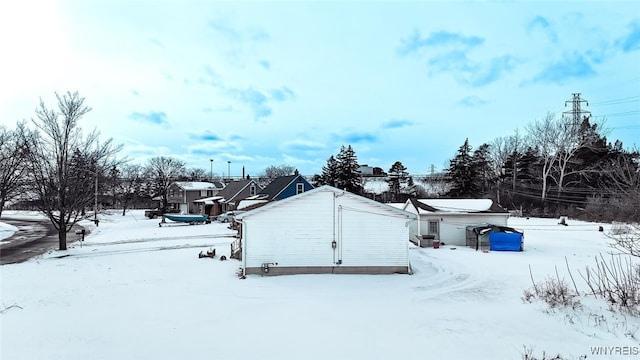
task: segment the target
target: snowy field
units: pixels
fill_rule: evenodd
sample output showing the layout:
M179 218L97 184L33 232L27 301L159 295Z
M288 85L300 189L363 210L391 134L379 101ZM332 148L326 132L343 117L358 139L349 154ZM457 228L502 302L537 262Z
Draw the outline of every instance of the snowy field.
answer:
M569 226L558 226L557 219L511 218L508 225L525 230L525 251L521 253L479 252L463 247L409 248L414 275L305 275L272 277L250 276L242 280L235 275L240 263L235 260L219 261L220 254L228 257L233 234L225 224L158 226L158 221L146 219L141 211L133 211L122 217L119 212L103 216L99 228L93 228L83 244L73 243L67 252L53 251L28 262L0 267L0 359L27 359L522 359L525 345L538 357L560 354L567 359L576 359L582 354L594 359L622 358L626 356L592 355L592 347L639 347L640 321L609 311L606 303L590 298L581 299L583 306L577 310L550 310L543 302L522 303L523 290L531 287L529 265L536 280L543 280L557 271L568 280L565 256L581 289L585 287L576 271L594 263L594 255L611 253L607 238L598 229L599 224L568 221ZM198 258L199 251L216 247L216 259Z

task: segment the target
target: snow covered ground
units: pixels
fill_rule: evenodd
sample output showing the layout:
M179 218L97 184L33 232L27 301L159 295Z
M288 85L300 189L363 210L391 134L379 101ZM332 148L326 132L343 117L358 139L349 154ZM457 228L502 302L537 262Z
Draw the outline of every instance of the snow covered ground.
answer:
M18 230L17 227L4 223L0 222L0 244L2 244L7 242L10 240L6 240L10 237Z
M531 287L529 265L536 280L543 280L557 271L568 280L565 256L577 277L577 270L593 264L594 255L611 252L606 236L597 229L600 224L569 221L569 226L558 226L557 219L511 218L509 225L525 230L525 251L521 253L496 252L484 253L461 247L409 248L414 275L305 275L272 277L250 276L241 281L236 275L239 261L219 261L220 254L228 257L233 234L225 224L158 226L158 221L146 219L141 211L133 211L122 217L118 211L104 217L83 244L73 243L67 252L53 251L28 262L0 267L0 323L0 359L405 359L521 359L525 346L537 356L560 354L570 360L582 355L605 359L611 356L592 355L592 347L639 347L640 321L608 310L606 303L590 298L580 299L584 306L577 310L550 310L543 302L522 303L523 290ZM199 251L216 248L217 258L198 258ZM577 286L584 288L581 278Z

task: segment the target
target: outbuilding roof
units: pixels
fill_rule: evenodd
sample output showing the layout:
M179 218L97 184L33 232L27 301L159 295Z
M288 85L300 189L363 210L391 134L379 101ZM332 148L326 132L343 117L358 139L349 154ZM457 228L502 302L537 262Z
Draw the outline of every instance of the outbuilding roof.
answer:
M267 211L273 207L284 206L289 203L295 201L303 201L308 197L320 192L332 192L340 196L348 196L356 198L359 200L393 212L400 216L410 219L415 219L416 215L410 212L382 203L370 199L356 194L327 185L323 185L323 186L292 196L286 198L282 200L269 202L263 206L236 216L236 220L241 220L244 218L249 217L264 211Z
M407 200L421 213L448 213L454 214L486 213L508 213L507 211L496 204L490 199L415 199L414 198Z

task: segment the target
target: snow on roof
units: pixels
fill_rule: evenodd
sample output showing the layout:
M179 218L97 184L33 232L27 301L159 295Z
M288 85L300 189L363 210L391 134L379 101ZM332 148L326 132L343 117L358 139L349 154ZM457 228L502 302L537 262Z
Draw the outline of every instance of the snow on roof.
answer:
M215 184L208 182L176 182L177 185L182 188L186 190L199 190L214 189L216 188Z
M418 199L419 202L443 212L475 212L488 211L491 207L493 203L491 199Z
M330 191L338 194L357 198L362 201L380 207L390 207L392 211L400 215L411 219L415 219L415 214L396 207L389 206L389 204L378 202L356 194L327 185L324 185L308 191L276 201L272 201L268 204L256 209L251 210L236 217L237 220L241 220L246 217L248 217L263 211L268 211L270 208L284 205L294 201L302 201L308 197L320 192Z
M405 203L385 203L388 205L402 210L404 207Z
M206 205L213 205L216 200L220 200L224 198L221 196L214 196L212 197L208 197L199 199L192 201L195 203L203 203Z
M237 207L237 210L241 210L254 205L257 204L269 202L265 199L259 200L261 199L255 200L257 199L243 199L242 201L241 199Z

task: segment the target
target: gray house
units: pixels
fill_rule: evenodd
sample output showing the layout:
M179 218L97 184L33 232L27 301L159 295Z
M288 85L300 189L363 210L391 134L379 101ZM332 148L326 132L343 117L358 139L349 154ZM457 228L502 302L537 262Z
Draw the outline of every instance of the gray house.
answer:
M239 201L256 195L263 189L257 182L252 179L243 179L245 180L234 181L227 183L224 189L223 189L216 194L220 198L215 201L218 205L217 214L236 209Z
M202 213L202 209L198 203L194 203L195 200L207 197L211 197L217 195L222 189L222 184L218 182L202 182L181 181L172 183L168 188L167 195L168 204L174 208L178 209L184 214Z

